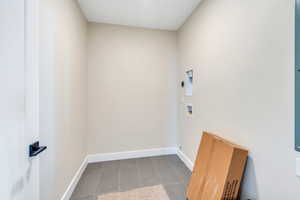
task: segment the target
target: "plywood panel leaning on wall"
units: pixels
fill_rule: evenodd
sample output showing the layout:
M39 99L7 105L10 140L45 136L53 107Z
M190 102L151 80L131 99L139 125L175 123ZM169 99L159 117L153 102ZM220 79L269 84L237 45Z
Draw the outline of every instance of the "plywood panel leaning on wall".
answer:
M189 185L187 193L188 200L235 200L237 199L240 186L248 154L247 150L213 134L204 132L202 138L200 146L198 150L197 158L195 164Z

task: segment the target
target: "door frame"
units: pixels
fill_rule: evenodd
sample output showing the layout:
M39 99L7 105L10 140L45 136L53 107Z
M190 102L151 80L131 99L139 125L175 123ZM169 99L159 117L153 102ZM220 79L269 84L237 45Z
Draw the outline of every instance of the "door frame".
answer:
M25 138L25 144L27 147L34 142L39 140L39 0L24 0L24 9L25 13L24 20L25 33L24 38L25 46L24 50L25 64L25 112L25 120L24 124ZM26 156L28 156L28 167L27 171L28 177L25 189L25 199L39 200L39 193L40 189L39 178L39 157L29 158L29 148L27 148Z

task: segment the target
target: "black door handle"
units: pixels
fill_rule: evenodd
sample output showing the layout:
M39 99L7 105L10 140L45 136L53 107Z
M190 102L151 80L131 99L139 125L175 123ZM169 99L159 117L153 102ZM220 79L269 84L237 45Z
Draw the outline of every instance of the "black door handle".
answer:
M29 157L34 157L41 153L42 152L48 148L45 146L41 146L40 147L39 142L40 141L36 142L30 145L29 148Z

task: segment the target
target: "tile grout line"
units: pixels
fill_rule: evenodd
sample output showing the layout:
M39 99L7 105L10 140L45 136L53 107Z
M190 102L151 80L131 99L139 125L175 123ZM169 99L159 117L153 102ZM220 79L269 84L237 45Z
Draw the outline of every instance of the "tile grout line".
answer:
M158 169L157 171L155 167L152 159L150 159L151 164L152 168L154 171L154 173L156 173L159 179L159 182L161 182L161 180L162 180L158 171Z
M120 185L121 181L120 182L121 178L121 161L117 161L119 162L117 166L118 168L118 194L119 192L118 196L118 200L122 199L121 198L120 195L121 197L121 183Z
M97 185L96 190L94 195L96 199L98 199L97 195L98 196L98 188L100 190L102 188L100 188L101 186L101 181L103 174L103 166L101 163L101 174L99 176L99 181ZM99 190L99 193L101 192Z
M154 170L157 174L159 178L159 181L161 184L162 180L161 174L160 174L158 169L157 168L157 167L154 162L153 158L151 156L150 161L151 159L151 163L153 166Z
M181 180L179 175L180 173L176 167L174 167L171 160L168 160L169 165L170 163L170 168L172 168L174 172L178 179L178 183L177 181L176 184L181 184Z
M138 164L137 160L139 159L135 159L135 163L137 172L137 178L138 184L137 182L138 187L141 187L140 176ZM136 189L136 193L135 196L136 194L136 199L138 199L138 192Z

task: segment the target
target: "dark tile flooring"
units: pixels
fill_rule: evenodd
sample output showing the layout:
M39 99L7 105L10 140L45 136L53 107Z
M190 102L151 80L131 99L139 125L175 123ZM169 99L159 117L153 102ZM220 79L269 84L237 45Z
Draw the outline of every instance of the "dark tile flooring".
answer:
M82 176L70 200L151 200L185 200L185 193L191 172L186 167L182 161L175 155L170 155L164 156L113 161L89 164Z

